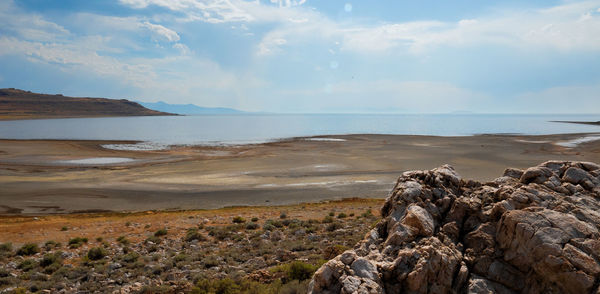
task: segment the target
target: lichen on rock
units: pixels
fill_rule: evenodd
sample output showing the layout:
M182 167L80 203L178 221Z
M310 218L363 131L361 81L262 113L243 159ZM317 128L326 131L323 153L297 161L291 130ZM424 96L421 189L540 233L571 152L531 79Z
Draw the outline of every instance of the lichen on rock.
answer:
M451 166L446 165L429 171L412 171L403 173L381 210L382 220L354 247L324 264L315 274L310 285L310 293L581 293L600 293L600 165L587 162L550 161L524 170L508 168L503 176L491 182L485 183L462 179Z

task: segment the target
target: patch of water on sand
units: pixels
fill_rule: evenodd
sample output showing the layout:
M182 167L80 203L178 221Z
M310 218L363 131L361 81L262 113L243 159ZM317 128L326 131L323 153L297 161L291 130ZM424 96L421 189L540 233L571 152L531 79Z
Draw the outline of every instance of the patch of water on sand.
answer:
M582 137L574 139L567 141L556 142L555 144L563 147L572 148L577 147L577 145L584 143L600 140L600 136L585 136L587 137Z
M525 143L540 144L550 143L550 141L544 140L530 140L518 139L514 141Z
M93 158L88 158L68 160L59 160L54 163L64 164L81 165L95 165L125 163L136 161L131 158L117 157L91 157Z
M113 150L128 151L148 151L165 150L170 148L170 146L166 144L151 142L141 142L133 144L106 144L100 145L104 148Z
M321 141L338 142L343 142L348 140L337 138L307 138L304 140L309 141Z

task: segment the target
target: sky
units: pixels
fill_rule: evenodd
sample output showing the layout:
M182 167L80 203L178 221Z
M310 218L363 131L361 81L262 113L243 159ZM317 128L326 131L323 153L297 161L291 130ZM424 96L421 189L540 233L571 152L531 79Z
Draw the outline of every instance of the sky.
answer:
M57 1L35 0L0 0L0 88L12 87L37 92L87 97L123 98L146 102L189 103L209 107L229 107L247 111L293 113L441 113L464 112L493 113L600 113L600 1L524 1L520 0L490 1L473 0L439 1L430 0L414 1L263 0L257 1L233 0L69 0Z

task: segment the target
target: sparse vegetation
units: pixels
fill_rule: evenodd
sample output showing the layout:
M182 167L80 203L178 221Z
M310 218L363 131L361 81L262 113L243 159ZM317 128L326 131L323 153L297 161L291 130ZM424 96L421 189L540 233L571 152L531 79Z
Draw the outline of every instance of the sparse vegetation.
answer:
M115 240L119 243L123 245L126 245L130 243L128 239L124 236L120 236Z
M232 222L236 224L238 224L245 223L246 221L243 217L239 216L237 216L233 218Z
M95 248L91 248L87 253L87 256L89 259L94 261L99 260L103 258L108 255L108 253L104 248L100 247L93 247Z
M163 221L151 226L158 228L168 224L168 233L147 232L143 221L133 220L130 228L124 227L125 219L115 232L103 231L103 237L94 237L92 246L86 246L87 239L81 236L65 240L62 234L55 232L57 241L63 241L66 246L61 247L59 242L48 240L38 251L43 253L24 258L14 254L11 244L0 244L0 261L0 290L9 287L16 289L20 287L28 292L59 292L64 288L67 293L78 292L113 292L121 289L136 293L170 293L174 291L188 293L306 293L309 280L316 269L327 259L332 258L357 242L370 227L374 219L338 218L340 211L337 207L330 223L317 220L320 211L311 213L312 218L304 217L292 218L296 213L288 210L285 218L279 218L281 211L259 216L236 214L221 218L214 217L196 224L186 215L179 224ZM248 221L238 223L230 223L237 215ZM12 262L16 265L9 269L3 265ZM329 227L337 228L330 232Z
M30 256L36 254L40 252L40 250L37 244L33 243L27 243L17 250L16 254L22 256Z
M87 238L78 237L70 239L68 243L69 247L70 248L75 249L73 248L78 248L84 244L88 242L88 240Z
M156 237L166 236L167 234L168 233L166 228L162 228L164 229L161 229L155 232L154 235Z

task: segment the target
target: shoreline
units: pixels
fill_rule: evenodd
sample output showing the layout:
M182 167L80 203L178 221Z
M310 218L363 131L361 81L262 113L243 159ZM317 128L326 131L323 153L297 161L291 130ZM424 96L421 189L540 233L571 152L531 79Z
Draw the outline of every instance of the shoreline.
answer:
M124 211L208 209L231 206L285 205L348 198L385 198L402 172L409 170L434 168L447 163L453 165L463 177L486 181L491 180L508 167L527 167L549 160L575 160L600 162L600 133L577 133L550 135L520 135L492 134L452 137L401 135L333 135L291 138L268 143L227 146L177 146L163 150L114 150L103 148L103 144L134 143L138 141L38 140L22 140L0 139L0 214L25 215L63 214L79 211ZM133 161L105 164L56 164L60 162L96 158L127 158ZM581 144L568 145L575 140L579 140ZM580 140L585 137L593 137L591 141ZM332 140L310 140L306 139L336 139Z

